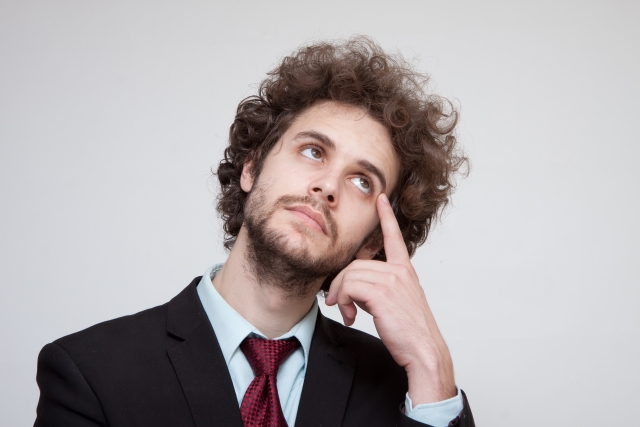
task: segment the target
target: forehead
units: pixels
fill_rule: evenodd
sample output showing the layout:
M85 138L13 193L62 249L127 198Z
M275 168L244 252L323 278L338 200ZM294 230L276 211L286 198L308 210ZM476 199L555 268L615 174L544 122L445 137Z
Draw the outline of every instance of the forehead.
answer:
M365 160L373 164L383 171L387 180L387 194L393 190L397 181L400 162L392 143L391 135L385 126L370 116L362 108L330 101L326 101L314 105L300 114L283 136L283 141L292 141L302 132L315 132L323 134L334 142L336 156L348 162L356 162L360 160Z

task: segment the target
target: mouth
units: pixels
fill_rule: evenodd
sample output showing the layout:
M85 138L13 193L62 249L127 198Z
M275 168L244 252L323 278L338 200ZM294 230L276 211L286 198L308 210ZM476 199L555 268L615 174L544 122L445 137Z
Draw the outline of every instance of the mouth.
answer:
M326 223L322 214L306 206L300 205L302 206L294 206L285 208L297 217L311 228L326 235L328 235Z

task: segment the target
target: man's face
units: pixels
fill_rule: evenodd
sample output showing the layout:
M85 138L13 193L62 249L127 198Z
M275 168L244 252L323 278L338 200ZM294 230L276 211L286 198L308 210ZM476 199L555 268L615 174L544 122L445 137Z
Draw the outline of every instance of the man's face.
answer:
M367 115L362 109L333 102L323 102L304 111L294 122L267 156L257 181L252 177L250 164L245 166L241 181L243 190L250 193L245 210L247 221L269 232L279 251L317 264L327 260L340 269L351 261L366 239L379 224L375 200L381 192L389 194L396 185L400 161L394 151L389 133L384 126ZM365 253L364 247L358 256L371 257L377 252Z

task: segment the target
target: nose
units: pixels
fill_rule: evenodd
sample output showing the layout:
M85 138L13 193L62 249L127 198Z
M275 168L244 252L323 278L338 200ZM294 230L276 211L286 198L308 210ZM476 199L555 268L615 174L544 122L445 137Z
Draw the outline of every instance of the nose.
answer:
M326 173L311 181L309 188L309 194L314 197L321 199L329 208L333 207L337 205L339 196L339 177L330 173Z

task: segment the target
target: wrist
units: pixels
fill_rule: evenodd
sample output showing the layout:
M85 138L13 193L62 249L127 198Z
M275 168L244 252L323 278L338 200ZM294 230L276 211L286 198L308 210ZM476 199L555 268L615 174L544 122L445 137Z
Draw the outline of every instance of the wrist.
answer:
M453 366L449 353L446 351L439 357L422 357L405 367L408 379L408 392L414 405L439 402L449 399L457 395L457 390L454 377Z

